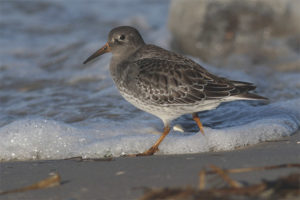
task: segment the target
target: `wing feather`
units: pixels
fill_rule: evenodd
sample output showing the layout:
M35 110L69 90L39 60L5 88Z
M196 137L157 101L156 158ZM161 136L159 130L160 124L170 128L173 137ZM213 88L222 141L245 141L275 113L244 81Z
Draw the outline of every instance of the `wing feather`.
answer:
M234 95L240 94L239 87L244 88L247 86L252 87L254 85L249 85L243 82L231 82L230 80L212 75L199 65L195 63L185 63L168 60L144 58L136 61L130 65L135 65L137 71L134 80L129 81L135 89L135 95L139 97L142 96L144 101L154 104L197 104L204 100L209 100L222 99Z

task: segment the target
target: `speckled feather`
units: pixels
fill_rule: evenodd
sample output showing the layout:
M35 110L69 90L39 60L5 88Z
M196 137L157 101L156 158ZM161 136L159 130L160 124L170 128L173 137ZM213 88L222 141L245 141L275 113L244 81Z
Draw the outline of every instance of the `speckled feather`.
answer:
M231 97L236 97L236 99L247 98L247 92L256 88L251 83L232 81L224 78L218 77L210 73L198 64L189 59L172 52L163 49L154 45L144 45L124 63L120 63L119 67L122 74L123 80L122 82L118 82L118 88L124 92L151 104L165 105L182 104L203 104L203 100L216 100Z

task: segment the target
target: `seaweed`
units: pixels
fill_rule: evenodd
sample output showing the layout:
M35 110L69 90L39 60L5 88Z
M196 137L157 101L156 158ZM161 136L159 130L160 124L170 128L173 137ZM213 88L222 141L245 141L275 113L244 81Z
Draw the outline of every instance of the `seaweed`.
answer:
M284 164L282 165L276 165L261 167L238 168L232 169L222 169L214 165L210 165L208 170L206 169L202 169L199 174L199 184L197 188L188 187L170 188L147 189L139 200L213 200L220 199L224 200L231 199L251 200L270 199L295 199L300 196L300 173L292 173L286 176L277 178L277 179L271 181L263 180L259 183L255 184L242 183L235 180L230 177L229 174L234 173L240 173L251 172L261 170L273 170L281 168L300 168L300 164ZM206 188L208 176L217 176L217 178L225 183L225 186L220 187L216 184L212 184L211 188Z

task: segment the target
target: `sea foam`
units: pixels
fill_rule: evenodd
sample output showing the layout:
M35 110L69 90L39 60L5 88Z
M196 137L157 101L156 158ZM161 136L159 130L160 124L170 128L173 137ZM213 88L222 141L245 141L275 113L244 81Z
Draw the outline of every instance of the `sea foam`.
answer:
M145 120L144 123L137 123L134 119L123 124L119 123L112 123L101 122L94 128L82 128L51 120L35 119L23 119L11 123L1 128L0 129L1 140L0 141L0 160L19 160L42 159L61 159L80 156L84 158L97 158L109 156L118 156L135 153L143 152L155 142L159 135L153 134L154 129L150 126L159 127L160 123L156 120ZM197 153L211 151L217 151L230 150L264 141L275 140L285 136L291 135L299 129L300 121L300 99L296 99L290 101L280 102L258 107L245 107L249 115L259 112L262 117L258 117L251 122L240 125L219 129L204 127L205 133L204 137L200 132L189 133L189 134L172 131L166 138L161 145L158 154L176 154Z

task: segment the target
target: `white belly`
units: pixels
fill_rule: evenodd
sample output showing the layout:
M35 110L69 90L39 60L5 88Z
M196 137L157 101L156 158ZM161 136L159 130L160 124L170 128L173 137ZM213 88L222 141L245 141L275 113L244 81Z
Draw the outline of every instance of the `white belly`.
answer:
M125 93L121 92L121 95L129 102L138 108L144 111L154 115L161 119L165 124L171 122L172 120L177 118L181 116L181 115L204 111L214 109L223 101L219 101L221 100L216 101L210 100L212 101L203 101L196 104L166 104L158 105L145 103L145 102L132 96Z

